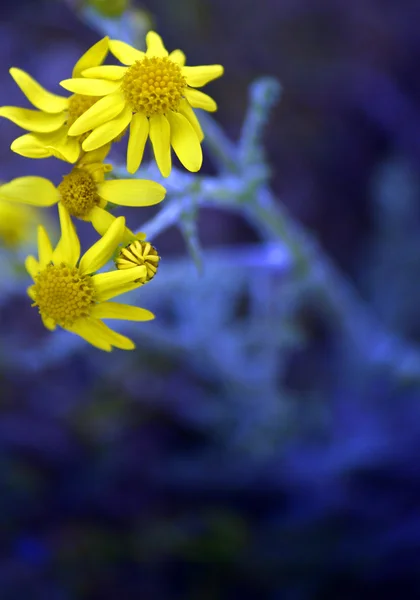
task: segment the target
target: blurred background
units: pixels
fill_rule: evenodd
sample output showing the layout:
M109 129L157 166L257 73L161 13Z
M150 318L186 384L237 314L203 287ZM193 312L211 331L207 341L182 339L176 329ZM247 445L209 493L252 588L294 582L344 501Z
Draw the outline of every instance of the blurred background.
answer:
M226 76L207 87L220 106L215 117L233 143L239 137L248 102L248 88L254 79L266 74L280 79L283 93L266 126L264 141L276 203L320 242L314 249L339 269L329 277L328 287L344 291L336 312L292 264L289 249L278 240L274 251L251 221L239 213L206 208L199 212L198 225L203 251L203 273L198 275L180 232L174 227L153 240L163 259L157 277L141 290L140 304L155 311L155 322L134 324L125 330L139 345L135 352L102 353L67 335L47 333L23 291L29 283L22 266L35 221L48 219L53 231L55 215L0 207L0 600L224 599L315 600L366 598L418 598L420 579L420 371L415 344L420 342L420 77L419 1L413 0L267 0L259 3L248 0L133 0L128 21L142 30L157 29L169 49L183 48L190 64L223 63ZM47 88L60 93L59 80L68 77L77 58L100 37L93 17L116 23L124 0L93 0L87 13L83 0L20 0L0 5L1 105L28 106L7 71L11 65L28 71ZM31 161L11 153L10 142L23 132L3 118L0 123L0 180L34 173L59 182L66 166L55 159ZM137 227L156 213L155 208L130 212L130 226ZM217 176L217 167L205 149L204 173ZM88 227L81 229L84 241L92 234ZM124 155L124 141L116 156Z

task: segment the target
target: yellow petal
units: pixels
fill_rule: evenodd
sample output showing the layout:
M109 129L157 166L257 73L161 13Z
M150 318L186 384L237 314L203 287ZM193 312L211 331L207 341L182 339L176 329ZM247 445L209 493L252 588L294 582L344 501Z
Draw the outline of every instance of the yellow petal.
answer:
M193 172L197 172L201 168L203 158L201 146L195 130L186 118L181 114L170 111L166 114L170 124L171 132L171 144L179 159L186 169Z
M184 53L180 49L176 49L169 54L169 58L174 62L180 66L182 67L184 66L186 61L186 57Z
M113 223L115 221L116 217L107 211L102 208L98 207L94 207L91 211L89 215L89 219L93 226L96 231L102 236L104 236ZM136 237L132 231L125 226L122 243L127 245L133 241Z
M74 267L79 259L80 253L80 242L68 211L60 202L58 206L59 212L61 231L61 237L53 253L52 260L54 264L64 263L70 267Z
M138 279L146 278L147 270L145 266L139 266L131 269L114 271L105 273L100 273L92 276L92 282L94 285L96 292L96 299L100 302L105 301L123 293L122 289L126 284L133 283Z
M35 278L39 272L40 268L40 266L38 262L34 256L31 255L26 258L25 263L25 267L27 271L32 278L32 279L36 279Z
M195 108L200 108L209 112L213 112L217 110L217 105L215 101L209 96L198 90L190 88L184 90L184 94L191 106Z
M28 287L26 291L28 295L34 302L36 297L35 290L35 285L32 285Z
M23 70L16 68L11 68L9 72L19 87L31 103L40 110L49 113L58 113L66 110L68 106L68 99L58 95L49 92L40 85L39 83Z
M132 174L137 171L141 163L143 157L145 144L149 134L149 119L142 113L136 113L133 117L130 126L130 130L127 154L127 171Z
M133 341L127 337L120 334L116 332L110 328L104 323L102 321L98 320L99 325L98 329L98 333L104 341L106 341L113 346L122 349L127 350L131 350L135 349L135 345Z
M222 65L214 64L216 65L194 66L184 66L182 69L182 75L186 78L187 84L193 87L199 87L203 86L209 82L223 75L224 69Z
M108 201L121 206L151 206L160 202L164 199L166 192L165 188L158 183L150 180L125 179L123 180L108 180L98 185L98 192L99 196Z
M51 331L53 331L56 329L56 325L54 320L53 319L49 317L45 317L41 315L41 318L45 327Z
M152 144L157 165L161 173L164 177L168 177L171 171L171 160L170 137L170 126L167 118L163 115L153 115L150 119L150 139Z
M112 225L116 218L116 217L107 211L102 208L98 207L94 207L91 211L89 215L89 219L96 231L103 237Z
M72 79L67 79L60 82L60 85L65 89L74 93L91 96L103 96L114 92L118 90L121 84L118 82L101 79L83 78L76 78Z
M43 134L25 134L20 136L13 141L10 147L13 152L27 158L38 159L48 158L48 157L52 156L52 152L47 148L40 143L35 136L38 135L45 135Z
M204 134L198 119L194 111L191 106L184 97L180 102L178 110L183 116L187 118L187 119L193 127L195 131L200 142L204 139Z
M135 62L141 60L145 57L145 53L138 50L134 48L130 45L124 42L117 40L110 40L109 44L109 48L111 52L122 64L127 65L131 65Z
M73 136L80 135L86 132L94 129L106 122L111 120L121 113L125 105L125 97L119 92L117 92L103 97L87 110L73 123L69 129L69 135Z
M0 195L11 201L21 202L27 204L39 206L50 206L54 204L58 201L58 193L54 185L48 180L44 178L35 176L24 176L13 180L10 182L0 186Z
M83 150L87 152L94 150L102 146L115 139L129 124L132 118L132 111L129 106L125 106L121 113L115 118L101 125L92 131L92 132L85 140L82 145Z
M44 158L52 156L70 163L75 163L80 155L80 144L77 138L68 136L68 131L67 126L63 125L58 131L51 133L34 133L26 134L15 139L11 145L11 149L16 153L29 158Z
M89 274L95 272L101 268L106 264L113 254L118 245L121 243L124 235L125 225L125 217L118 217L113 222L103 237L96 242L81 258L79 266L80 271L84 274Z
M80 336L93 346L105 351L112 351L112 346L104 337L102 329L100 326L101 322L96 319L83 318L78 320L70 327L66 328L69 331Z
M127 67L118 66L110 65L104 65L96 67L92 67L83 71L82 76L84 77L96 79L104 79L108 80L115 81L122 79L127 71Z
M53 250L52 245L47 232L43 226L39 224L38 229L37 241L38 249L38 254L40 267L43 269L52 261Z
M143 286L145 284L143 283L136 282L136 283L131 282L121 286L119 294L121 295L130 292L139 288Z
M104 302L95 305L92 309L91 313L93 317L101 319L120 319L132 321L146 321L154 319L155 315L150 311L146 309L134 306L126 305L121 303L109 302Z
M146 36L147 53L146 53L148 57L167 57L168 53L164 46L162 39L157 33L153 31L149 31Z
M29 131L38 132L51 132L60 128L65 121L66 117L64 113L52 114L29 109L20 108L11 106L0 107L0 116L8 119L20 127Z
M74 66L72 74L73 78L76 78L81 76L83 70L100 65L105 59L107 55L108 51L108 44L109 40L108 36L106 36L91 47L84 53Z
M38 139L41 139L45 145L46 149L50 151L51 155L61 160L71 163L75 163L79 158L81 150L79 139L69 136L67 126L58 130L54 136L51 134L38 134ZM41 135L47 136L51 136L42 140Z

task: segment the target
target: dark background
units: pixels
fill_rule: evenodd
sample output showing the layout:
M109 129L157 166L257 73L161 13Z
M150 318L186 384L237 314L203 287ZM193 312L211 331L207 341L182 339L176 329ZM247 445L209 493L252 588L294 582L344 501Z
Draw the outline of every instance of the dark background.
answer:
M236 325L224 339L216 334L198 349L171 337L138 334L138 352L107 354L79 345L59 355L66 342L63 336L48 356L41 324L26 298L18 293L2 301L0 312L0 594L1 600L43 600L139 598L313 600L367 598L417 598L420 581L420 389L417 377L397 381L392 367L369 369L358 361L328 315L290 278L276 289L275 303L290 308L282 317L280 340L288 327L299 329L299 341L281 341L274 369L278 374L276 393L270 396L261 382L238 379L210 368L207 359L210 345L228 364L243 338L250 305L235 305ZM267 127L265 139L274 192L295 218L317 236L324 250L352 283L384 327L414 344L420 337L418 275L420 271L419 175L420 153L419 3L415 0L200 0L142 2L169 49L182 47L190 64L223 63L226 75L207 90L220 104L216 117L233 141L238 137L247 105L249 84L260 75L274 75L282 82L283 95ZM65 2L20 0L0 6L1 104L26 106L7 69L13 65L28 71L47 88L59 92L58 80L68 77L76 60L100 35L82 22ZM165 324L206 322L205 304L215 302L230 277L222 270L217 284L189 279L185 246L179 233L171 230L157 239L162 256L185 283L186 315L167 300L174 288L159 275L160 323ZM200 236L205 249L230 246L223 263L234 261L238 245L260 240L250 225L238 216L207 210L199 215ZM0 176L2 180L31 173L60 180L63 165L56 160L32 161L14 155L8 148L19 128L1 119ZM366 337L367 354L377 352L376 343ZM210 159L206 158L204 172L215 172ZM258 344L265 348L262 328Z

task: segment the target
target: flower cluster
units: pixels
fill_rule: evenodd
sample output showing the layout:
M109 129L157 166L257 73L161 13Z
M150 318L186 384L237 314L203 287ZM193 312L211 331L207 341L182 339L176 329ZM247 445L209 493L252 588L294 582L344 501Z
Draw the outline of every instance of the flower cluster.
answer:
M11 76L35 109L0 106L0 115L28 132L13 141L11 149L22 156L33 159L54 157L68 164L59 186L41 176L22 176L0 186L0 202L9 209L18 203L39 207L58 206L61 230L60 240L54 249L44 226L38 225L38 259L29 255L25 267L34 281L28 292L46 327L51 330L59 326L82 337L96 347L109 351L114 347L129 349L135 347L132 341L109 328L101 319L149 320L154 315L145 309L107 301L114 297L143 285L156 275L160 256L141 232L136 234L126 227L124 216L115 217L109 210L114 206L133 207L154 205L164 200L166 189L157 182L135 178L119 179L111 177L112 167L106 160L113 143L120 141L128 130L127 171L134 175L142 162L146 141L150 140L157 166L164 177L170 176L173 150L184 167L193 173L201 169L203 132L193 108L216 111L216 102L197 88L224 74L222 65L186 66L186 58L181 50L167 51L159 35L151 30L146 37L147 51L143 52L122 41L103 38L89 49L75 64L71 78L61 81L61 86L72 93L67 97L49 92L27 73L17 68L10 68ZM89 221L101 237L80 259L80 244L74 220ZM116 269L98 273L113 256ZM104 65L109 53L122 64Z

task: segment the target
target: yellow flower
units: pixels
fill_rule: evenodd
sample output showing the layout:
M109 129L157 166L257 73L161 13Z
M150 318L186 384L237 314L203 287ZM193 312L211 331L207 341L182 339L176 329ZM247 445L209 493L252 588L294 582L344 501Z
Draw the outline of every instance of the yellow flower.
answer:
M118 180L105 180L104 175L112 170L112 166L101 162L103 158L104 150L100 149L85 155L68 174L64 176L62 182L56 187L47 179L41 177L27 176L17 178L6 184L0 186L0 196L11 201L40 206L50 206L57 203L61 206L72 216L92 223L95 229L103 236L115 219L105 208L108 202L118 205L131 207L138 206L149 206L159 203L165 197L166 189L161 185L153 181L136 179ZM127 228L124 241L128 243L137 237ZM140 238L144 237L141 233Z
M65 89L81 95L104 96L75 121L69 130L69 135L79 136L87 132L92 131L82 144L84 151L91 151L111 141L130 124L130 133L127 156L127 171L135 174L141 162L146 141L150 137L156 161L163 176L169 176L171 169L171 146L186 169L195 173L200 169L202 162L201 144L203 133L193 107L215 112L217 105L211 97L196 89L223 74L223 66L213 65L189 67L185 65L185 56L182 51L176 50L168 54L159 35L151 31L146 35L147 53L142 52L123 42L116 40L109 40L109 49L125 66L105 66L91 67L82 71L82 77L64 80L60 83Z
M129 5L129 0L87 0L87 4L91 6L97 10L101 14L107 17L113 18L120 17L127 9Z
M36 226L40 223L39 212L36 208L28 206L19 205L2 198L0 193L0 246L11 250L15 250L33 242L35 238Z
M121 249L115 259L115 264L117 268L121 270L134 268L140 265L144 265L147 270L145 276L141 281L143 284L149 282L156 274L160 261L160 257L155 247L148 242L139 240L135 240L125 247Z
M28 288L28 294L37 308L44 324L50 330L54 330L57 325L80 336L94 346L106 351L111 351L113 347L129 350L135 347L132 340L116 332L103 323L102 319L123 319L133 321L143 321L153 319L155 315L146 309L108 301L116 296L139 287L135 280L145 276L146 266L139 266L131 270L94 273L106 264L121 241L124 233L124 217L116 218L105 235L88 250L80 259L80 243L68 213L64 208L59 206L61 237L55 249L53 249L46 230L40 225L38 229L38 260L33 256L28 256L24 265L35 283Z
M28 158L44 158L52 156L71 163L77 162L81 151L81 143L86 136L68 137L68 131L70 126L89 108L100 98L98 97L75 94L67 98L49 92L23 70L12 67L9 72L26 97L37 110L7 106L0 107L0 116L5 117L24 129L31 132L15 139L11 146L12 151ZM90 48L79 60L73 68L73 77L80 77L83 70L102 64L108 53L108 37L105 37Z

